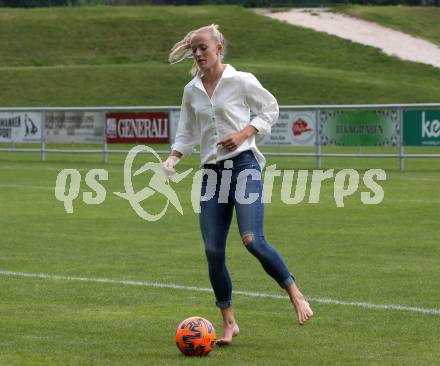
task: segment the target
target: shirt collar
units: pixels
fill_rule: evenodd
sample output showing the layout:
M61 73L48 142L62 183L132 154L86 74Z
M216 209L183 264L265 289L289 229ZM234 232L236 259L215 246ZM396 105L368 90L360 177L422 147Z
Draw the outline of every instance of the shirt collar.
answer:
M226 64L226 66L219 81L224 78L231 78L235 76L236 74L236 69L232 66L230 64ZM191 82L190 85L193 85L197 87L202 90L205 90L200 76L198 75L197 74Z
M227 64L225 70L223 71L222 78L229 78L234 77L236 73L236 69L232 66L229 64Z

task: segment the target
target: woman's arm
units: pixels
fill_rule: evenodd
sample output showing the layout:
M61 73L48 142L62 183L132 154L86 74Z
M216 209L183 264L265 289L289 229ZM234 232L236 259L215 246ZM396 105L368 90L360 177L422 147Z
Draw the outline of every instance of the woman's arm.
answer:
M190 155L193 151L193 146L199 142L198 134L194 130L193 126L194 126L195 117L189 102L186 88L183 94L179 121L174 144L172 145L170 155L164 163L163 168L167 176L175 175L175 166L184 155Z
M176 150L172 150L169 156L171 157L175 157L179 159L183 156L183 154Z
M183 94L179 120L174 143L171 148L171 155L174 155L180 158L183 155L191 155L194 151L194 145L200 143L200 139L198 131L196 131L195 126L195 117L193 109L190 103L187 89L185 89Z
M258 133L263 134L271 134L271 126L276 123L279 113L279 109L278 104L275 98L269 91L265 89L253 74L248 73L243 80L242 91L244 95L246 103L249 105L250 110L257 115L248 123L250 124L240 131L227 136L221 141L218 144L222 145L232 151L236 149L248 138L253 136Z
M277 100L268 90L263 87L256 77L252 74L248 73L244 81L244 91L246 98L246 102L249 106L250 110L255 113L255 116L249 124L257 129L259 134L267 135L271 133L271 126L277 122L279 114L279 109Z

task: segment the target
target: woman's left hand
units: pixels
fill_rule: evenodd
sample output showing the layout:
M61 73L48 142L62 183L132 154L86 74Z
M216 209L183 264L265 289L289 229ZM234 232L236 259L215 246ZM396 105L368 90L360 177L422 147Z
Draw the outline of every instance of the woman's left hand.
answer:
M221 145L228 149L228 150L233 151L235 150L246 140L247 136L241 131L234 133L227 136L224 139L217 143L217 145Z
M233 151L237 149L246 139L256 134L257 130L252 126L247 126L247 127L240 131L235 133L233 133L227 136L219 142L218 141L217 145L221 145L228 149L228 150Z

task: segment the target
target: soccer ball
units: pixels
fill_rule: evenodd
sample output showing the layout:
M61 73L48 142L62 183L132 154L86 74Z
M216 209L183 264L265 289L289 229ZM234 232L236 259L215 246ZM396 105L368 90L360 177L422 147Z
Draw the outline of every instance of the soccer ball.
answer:
M215 344L216 334L213 325L207 320L201 317L191 317L184 320L178 325L175 338L177 346L182 353L187 356L205 356L210 352Z

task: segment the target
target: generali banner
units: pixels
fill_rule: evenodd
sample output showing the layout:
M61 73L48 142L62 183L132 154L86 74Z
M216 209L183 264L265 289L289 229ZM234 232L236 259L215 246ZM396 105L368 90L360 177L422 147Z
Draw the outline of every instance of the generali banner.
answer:
M108 143L124 143L135 144L139 143L164 144L168 144L170 140L169 112L112 112L106 114L107 134L106 138Z

